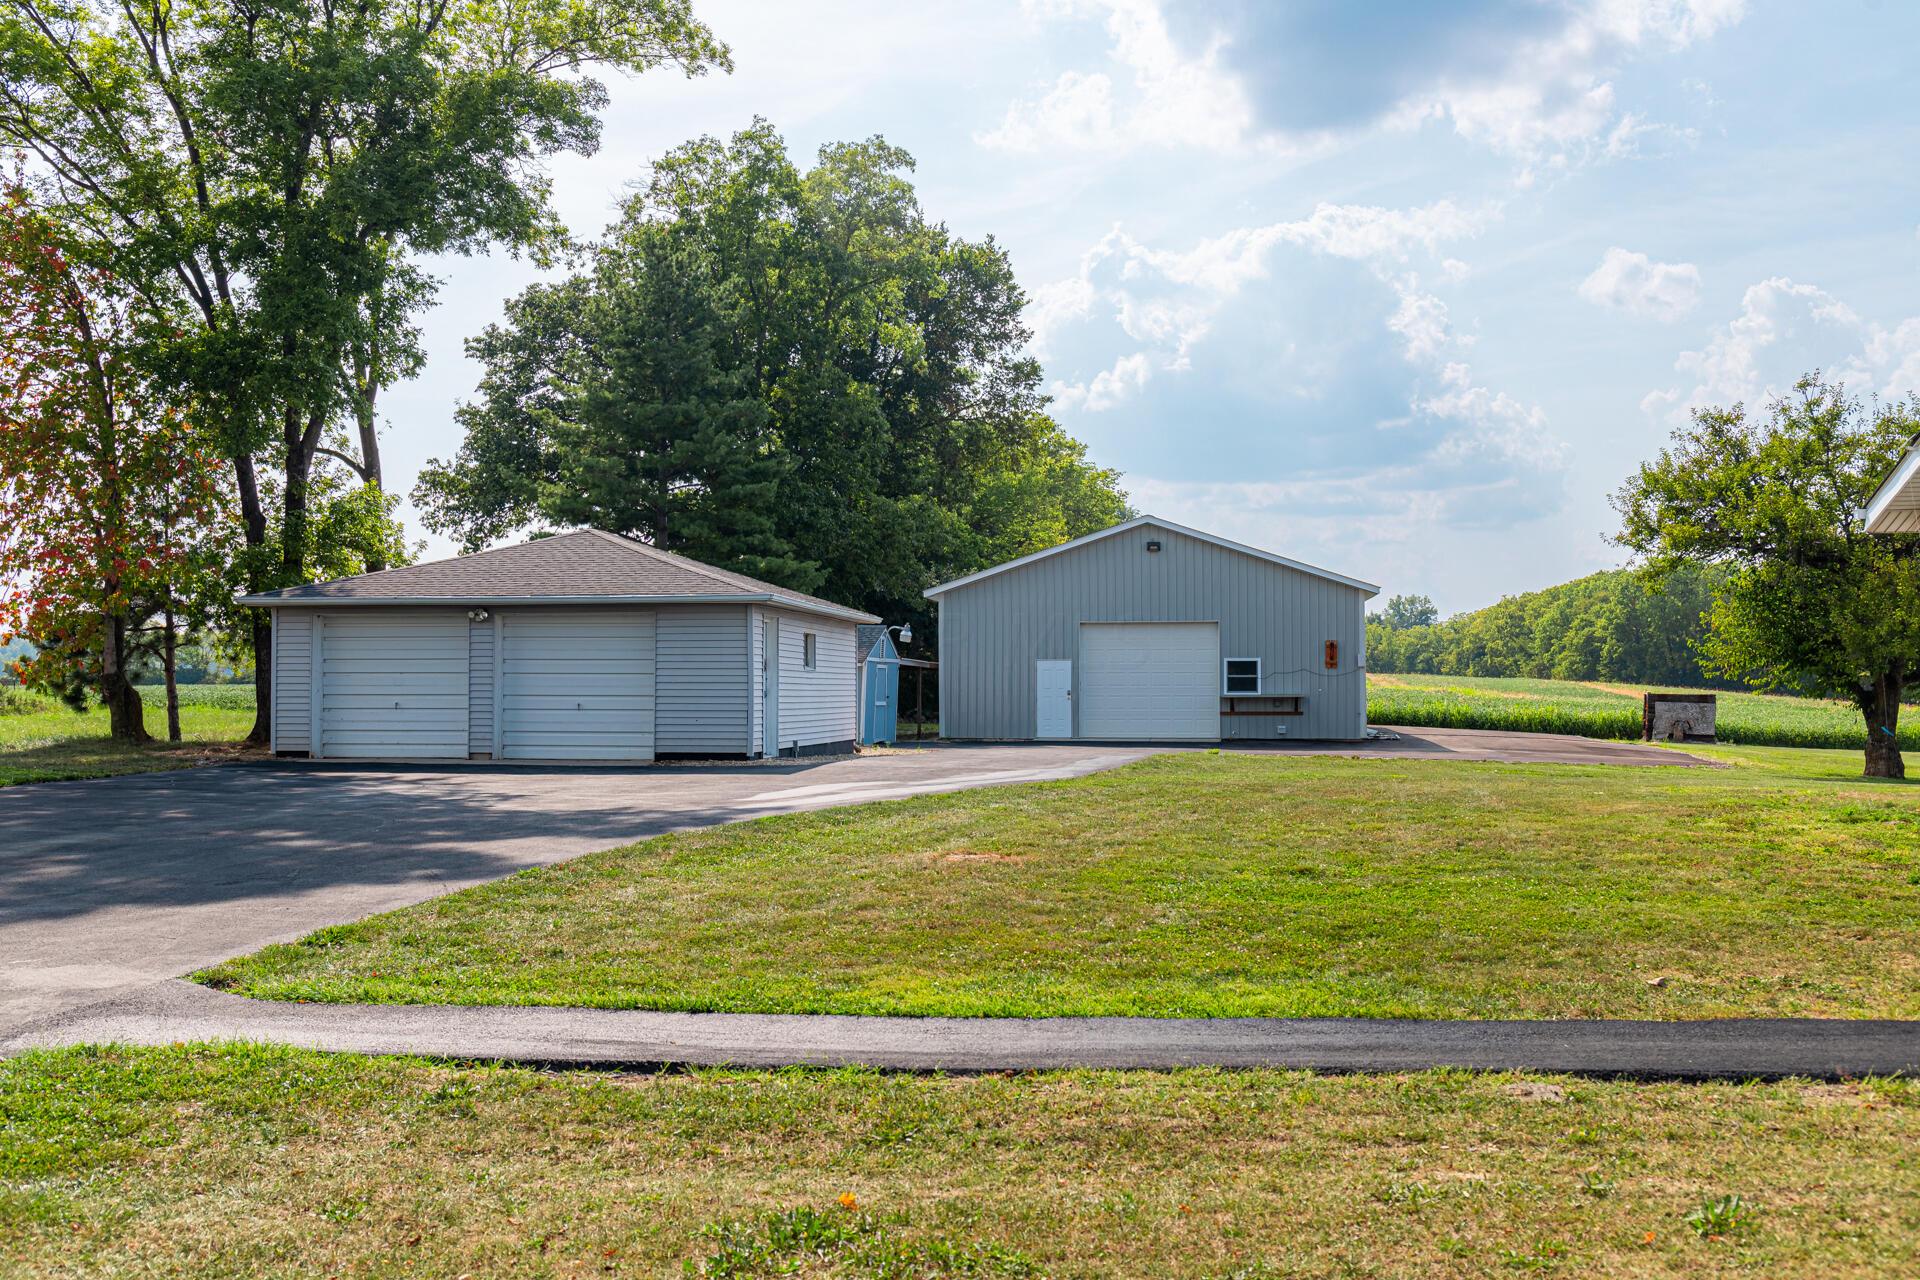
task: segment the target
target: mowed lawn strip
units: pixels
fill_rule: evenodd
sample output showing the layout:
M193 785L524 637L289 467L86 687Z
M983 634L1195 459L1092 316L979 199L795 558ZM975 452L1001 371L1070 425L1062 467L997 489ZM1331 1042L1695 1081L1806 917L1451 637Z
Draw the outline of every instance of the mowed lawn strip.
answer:
M0 1064L0 1270L39 1276L472 1275L703 1275L1014 1276L1478 1276L1551 1270L1580 1277L1909 1276L1920 1270L1920 1085L1908 1080L1850 1084L1646 1085L1461 1073L1336 1077L1274 1072L1078 1073L956 1078L795 1071L618 1077L448 1066L271 1048L198 1046L158 1050L84 1049L32 1054ZM1730 1219L1687 1218L1734 1196Z
M326 1001L560 1005L850 1014L1694 1018L1739 1015L1920 1017L1920 788L1858 782L1842 773L1858 763L1838 753L1747 751L1725 769L1614 768L1193 753L1162 757L1077 781L980 790L739 824L609 851L314 935L213 968L202 980L253 997Z
M44 710L0 715L0 786L37 782L91 778L192 767L239 754L238 742L252 729L251 687L202 686L182 688L181 722L184 741L176 745L165 742L167 727L162 689L142 688L146 726L157 741L142 747L125 746L109 737L107 712L99 707L80 714L55 704Z

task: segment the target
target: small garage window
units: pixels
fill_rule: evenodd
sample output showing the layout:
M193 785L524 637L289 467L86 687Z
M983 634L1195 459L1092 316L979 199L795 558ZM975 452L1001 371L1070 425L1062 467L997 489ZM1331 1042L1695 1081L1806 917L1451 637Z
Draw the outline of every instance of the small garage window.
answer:
M1229 658L1225 660L1224 685L1224 694L1244 696L1257 695L1261 692L1261 660L1257 658Z
M816 668L817 648L815 633L803 633L803 664L805 669L812 670Z

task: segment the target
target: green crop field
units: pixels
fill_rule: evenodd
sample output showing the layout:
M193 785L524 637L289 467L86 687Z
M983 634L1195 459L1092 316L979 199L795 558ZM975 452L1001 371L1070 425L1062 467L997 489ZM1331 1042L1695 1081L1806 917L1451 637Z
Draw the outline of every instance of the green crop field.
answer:
M240 684L200 684L179 686L178 694L181 707L200 707L227 710L253 710L255 703L255 686L250 683ZM165 707L165 691L162 685L141 685L140 690L143 701L150 706Z
M241 684L199 684L178 686L178 697L182 708L205 708L223 710L253 710L256 690L252 683ZM0 716L50 713L62 709L62 704L53 697L14 685L0 685ZM165 708L165 689L159 685L141 685L138 690L148 710Z
M1641 735L1641 691L1692 692L1658 685L1646 691L1632 686L1535 679L1399 674L1369 674L1369 721L1373 724L1573 734L1612 739L1634 739ZM1752 745L1853 749L1862 748L1867 730L1860 712L1849 704L1826 700L1717 690L1717 732L1720 741ZM1908 707L1899 732L1903 749L1920 750L1920 707Z

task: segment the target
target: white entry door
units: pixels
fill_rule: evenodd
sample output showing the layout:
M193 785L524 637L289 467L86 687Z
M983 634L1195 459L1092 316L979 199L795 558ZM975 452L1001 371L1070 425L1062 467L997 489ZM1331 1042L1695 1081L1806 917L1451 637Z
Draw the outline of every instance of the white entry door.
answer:
M778 617L766 617L763 621L762 644L763 756L778 757L780 748L779 706L780 702L779 680L780 668L780 630Z
M1073 735L1072 696L1072 662L1068 660L1036 660L1037 720L1036 737L1042 739L1070 739Z
M368 608L364 612L327 614L320 622L315 639L320 668L318 729L315 755L323 758L464 759L468 754L467 618L463 610L413 611Z
M1220 736L1220 666L1217 625L1210 623L1091 623L1080 626L1081 690L1079 733L1082 738L1121 740L1218 740Z
M643 760L653 758L655 707L655 632L653 612L632 610L593 612L566 610L501 614L501 754L506 759Z

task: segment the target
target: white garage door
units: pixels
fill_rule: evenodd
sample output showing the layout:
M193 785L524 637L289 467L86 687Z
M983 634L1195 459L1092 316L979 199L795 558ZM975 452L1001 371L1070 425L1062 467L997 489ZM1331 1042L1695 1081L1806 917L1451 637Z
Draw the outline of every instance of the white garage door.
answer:
M502 614L502 756L511 759L630 760L654 757L655 626L652 612L629 611Z
M1217 740L1220 736L1220 685L1217 626L1211 623L1133 624L1083 624L1080 629L1081 680L1079 737L1127 740Z
M319 628L321 711L320 756L360 758L466 758L468 754L467 617L460 611L405 612L382 609L360 614L328 614Z

